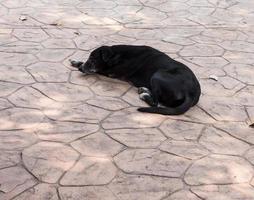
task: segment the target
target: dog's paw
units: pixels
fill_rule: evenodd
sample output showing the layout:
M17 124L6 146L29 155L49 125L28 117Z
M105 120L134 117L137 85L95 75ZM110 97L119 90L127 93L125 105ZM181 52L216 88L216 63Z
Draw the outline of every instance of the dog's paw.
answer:
M150 99L150 94L144 92L140 94L139 93L139 98L144 101L148 99L149 97Z
M150 92L148 88L143 87L139 87L138 90L138 94L146 93L150 94Z

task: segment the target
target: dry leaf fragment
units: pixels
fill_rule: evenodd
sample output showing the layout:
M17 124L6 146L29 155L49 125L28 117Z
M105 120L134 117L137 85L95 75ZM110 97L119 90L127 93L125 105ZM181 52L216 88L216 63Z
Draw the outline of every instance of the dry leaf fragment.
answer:
M24 21L28 20L27 19L27 17L23 15L22 14L19 18L19 20Z
M217 81L218 81L218 77L214 75L210 75L209 78L210 79Z

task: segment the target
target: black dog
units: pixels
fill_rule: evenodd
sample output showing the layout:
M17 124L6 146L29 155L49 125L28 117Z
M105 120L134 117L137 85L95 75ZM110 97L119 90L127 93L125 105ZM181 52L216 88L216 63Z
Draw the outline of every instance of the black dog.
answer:
M116 45L114 46L103 46L96 49L91 53L89 58L85 63L77 61L71 61L71 66L78 68L81 72L89 74L96 73L106 76L116 78L130 82L135 86L138 87L138 91L141 99L153 107L138 108L138 111L144 112L164 114L165 115L177 115L182 114L197 103L199 99L201 91L199 83L193 72L185 65L172 59L164 53L157 50L151 47L144 46Z

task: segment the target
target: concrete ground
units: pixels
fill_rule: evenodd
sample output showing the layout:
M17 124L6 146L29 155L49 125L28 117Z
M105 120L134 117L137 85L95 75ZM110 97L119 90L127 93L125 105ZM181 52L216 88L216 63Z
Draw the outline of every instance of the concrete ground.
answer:
M84 200L254 200L254 129L247 127L254 119L254 1L248 0L0 0L0 200L14 199L19 200ZM68 58L85 60L91 51L98 46L114 44L145 44L158 48L177 60L187 64L196 74L202 86L202 95L199 104L181 116L166 116L138 113L135 108L146 105L139 100L136 89L127 83L99 76L84 76L69 66ZM208 78L212 75L218 77L218 81Z

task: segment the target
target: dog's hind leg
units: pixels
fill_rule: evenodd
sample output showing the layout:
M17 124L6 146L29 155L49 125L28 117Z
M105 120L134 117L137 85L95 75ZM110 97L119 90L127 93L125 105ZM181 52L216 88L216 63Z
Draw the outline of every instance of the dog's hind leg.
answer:
M144 87L139 87L138 90L138 94L146 93L151 94L150 90L148 88Z
M151 95L147 93L141 93L139 96L140 99L144 101L149 105L151 106L155 106L153 99Z
M148 89L143 87L139 88L139 91L137 91L142 93L139 93L139 95L140 99L144 101L149 105L153 107L158 106L158 95L159 87L156 81L152 80L154 81L151 81L151 86L152 90L151 91Z
M155 105L151 92L148 88L144 87L139 87L138 90L139 98L144 101L149 105L151 106L155 106Z
M161 93L161 86L163 83L163 79L162 81L160 72L158 72L154 74L150 81L151 91L149 89L145 88L139 88L139 91L143 93L140 94L140 99L142 99L144 101L149 105L153 107L157 107L159 103L159 96Z

